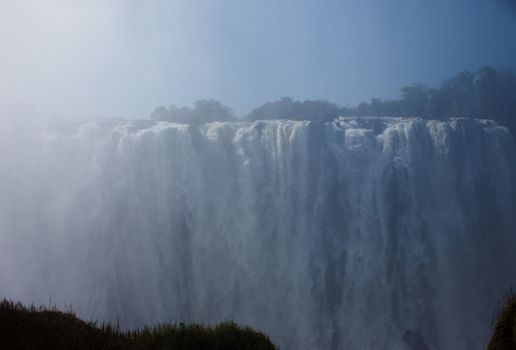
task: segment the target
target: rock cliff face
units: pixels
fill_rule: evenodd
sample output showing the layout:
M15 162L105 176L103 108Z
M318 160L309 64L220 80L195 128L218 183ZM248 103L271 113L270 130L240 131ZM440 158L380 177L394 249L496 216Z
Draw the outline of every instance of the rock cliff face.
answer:
M126 328L167 321L216 323L228 318L264 331L284 349L483 349L489 339L491 318L497 301L515 280L516 253L516 181L514 143L506 129L488 121L462 120L435 121L391 118L354 118L325 123L274 121L246 123L212 123L198 127L159 122L93 122L65 127L33 128L25 133L12 126L0 132L0 295L28 302L71 304L81 317L116 321Z

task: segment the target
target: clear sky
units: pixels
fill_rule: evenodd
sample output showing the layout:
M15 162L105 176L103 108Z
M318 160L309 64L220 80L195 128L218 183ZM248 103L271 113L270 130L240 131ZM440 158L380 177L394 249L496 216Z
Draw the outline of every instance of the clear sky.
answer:
M301 99L325 98L342 105L352 105L372 97L397 98L401 86L415 82L423 82L433 85L462 70L474 70L485 64L516 66L516 2L509 0L180 0L83 0L0 0L0 110L22 110L46 116L82 118L102 116L147 117L156 106L172 104L187 105L200 98L216 98L242 115L266 102L285 96Z

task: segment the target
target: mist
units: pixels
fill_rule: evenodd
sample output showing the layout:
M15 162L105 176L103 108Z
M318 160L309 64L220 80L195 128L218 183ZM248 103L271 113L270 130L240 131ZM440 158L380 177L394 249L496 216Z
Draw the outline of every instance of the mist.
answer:
M516 31L514 16L501 1L413 3L398 0L389 4L373 1L330 2L324 5L311 1L264 1L260 2L224 0L214 4L206 0L195 4L184 1L155 1L151 4L117 1L77 1L72 4L62 0L37 1L0 1L0 75L0 110L11 115L18 113L62 118L85 119L104 117L147 118L155 107L172 103L187 107L200 98L213 98L231 106L237 115L245 115L258 106L282 96L290 96L295 99L326 99L341 105L352 106L375 97L387 99L396 98L400 87L418 82L434 85L460 71L476 70L485 65L516 65L516 44L510 39Z
M515 282L516 250L516 45L516 24L513 1L331 1L164 1L143 2L109 1L0 1L0 299L71 307L82 319L113 323L127 330L169 322L214 324L228 319L264 332L282 349L484 349L492 333L492 315Z

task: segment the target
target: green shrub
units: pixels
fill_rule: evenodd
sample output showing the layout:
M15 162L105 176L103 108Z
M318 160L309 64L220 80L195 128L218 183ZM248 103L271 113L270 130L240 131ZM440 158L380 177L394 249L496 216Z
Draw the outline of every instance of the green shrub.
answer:
M0 349L24 350L51 349L97 349L110 350L114 349L135 350L156 349L191 350L273 350L277 347L272 344L268 337L247 327L242 327L233 322L226 322L213 327L198 324L186 325L182 323L178 324L161 324L151 328L146 328L139 330L124 331L107 323L99 325L93 322L85 322L76 317L71 311L63 312L53 308L26 306L5 300L0 303Z
M494 333L488 346L488 350L512 350L516 349L516 295L512 295L508 296L506 302L497 318Z

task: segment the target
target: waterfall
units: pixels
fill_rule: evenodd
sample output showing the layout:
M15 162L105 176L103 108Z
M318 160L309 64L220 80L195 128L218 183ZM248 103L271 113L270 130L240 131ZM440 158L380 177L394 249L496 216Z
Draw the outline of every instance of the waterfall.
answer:
M1 125L0 139L0 296L28 302L71 305L81 318L120 322L123 327L138 327L163 322L193 322L214 323L229 319L264 331L283 349L483 349L487 344L497 303L516 281L516 147L507 129L487 120L453 119L447 121L373 117L369 118L341 118L327 124L304 121L262 121L191 126L162 122L113 120L78 123L48 123L42 126Z

